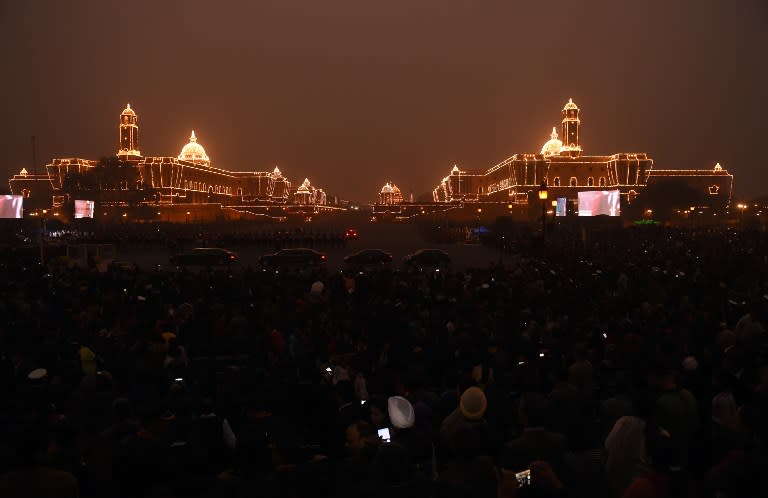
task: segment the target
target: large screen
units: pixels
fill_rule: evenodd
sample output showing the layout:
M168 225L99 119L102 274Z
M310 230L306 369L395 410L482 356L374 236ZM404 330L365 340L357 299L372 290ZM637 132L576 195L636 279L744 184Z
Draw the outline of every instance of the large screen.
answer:
M567 198L563 197L558 197L556 201L556 216L566 216L567 214Z
M0 195L0 218L22 218L23 212L23 197L19 195Z
M578 193L578 212L579 216L595 216L599 215L620 216L620 194L619 190L610 190L608 191L584 191Z
M94 216L95 205L94 201L86 200L75 200L75 219L84 218L93 218Z

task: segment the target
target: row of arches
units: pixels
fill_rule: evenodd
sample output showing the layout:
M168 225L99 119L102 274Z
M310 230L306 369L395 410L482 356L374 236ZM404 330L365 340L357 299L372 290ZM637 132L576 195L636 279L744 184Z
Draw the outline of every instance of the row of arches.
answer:
M192 190L206 192L206 191L210 194L219 194L232 195L232 188L219 185L207 185L205 182L191 181L184 180L183 187L186 190Z
M579 186L578 177L572 176L569 181L569 186L574 187ZM558 187L561 186L561 180L559 176L553 178L552 186ZM603 187L607 185L606 177L602 176L598 180L598 186ZM595 186L595 178L591 176L587 178L587 186Z

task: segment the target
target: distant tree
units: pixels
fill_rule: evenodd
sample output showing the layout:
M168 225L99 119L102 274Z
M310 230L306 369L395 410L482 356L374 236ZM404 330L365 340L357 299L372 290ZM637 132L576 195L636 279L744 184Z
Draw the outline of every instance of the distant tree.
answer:
M671 218L675 210L686 210L691 206L696 206L701 204L703 200L703 195L691 187L684 181L664 178L658 181L653 181L649 183L645 190L637 199L637 203L644 211L648 209L653 210L653 218L660 220L667 220Z

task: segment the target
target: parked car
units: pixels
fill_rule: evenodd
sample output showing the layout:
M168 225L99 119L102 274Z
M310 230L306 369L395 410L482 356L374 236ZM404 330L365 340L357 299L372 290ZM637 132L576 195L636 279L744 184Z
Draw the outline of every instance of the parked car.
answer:
M365 249L344 257L344 263L351 269L356 271L360 270L364 271L368 271L388 268L393 259L391 254L385 251L378 249Z
M359 236L359 234L357 230L353 228L347 228L344 233L344 239L347 240L358 240Z
M171 262L178 267L199 266L213 267L216 266L229 266L239 261L239 256L235 253L229 250L220 248L195 248L189 251L177 254L171 258Z
M264 268L275 269L287 268L296 269L318 267L325 264L327 260L327 255L311 249L305 248L293 248L289 249L284 249L272 254L267 254L261 257L260 262Z
M114 260L108 264L108 270L116 272L135 273L138 271L138 267L136 263L132 261L126 260Z
M438 249L420 249L413 253L408 255L404 259L404 264L408 267L412 269L418 270L433 269L437 271L448 267L451 263L451 259L449 255L443 251Z

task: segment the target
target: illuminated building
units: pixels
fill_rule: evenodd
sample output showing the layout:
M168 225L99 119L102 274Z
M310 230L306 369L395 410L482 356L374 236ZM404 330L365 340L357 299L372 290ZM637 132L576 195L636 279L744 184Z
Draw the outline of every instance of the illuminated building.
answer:
M580 109L570 98L562 110L561 135L553 128L548 141L544 143L539 153L516 154L485 170L468 170L454 166L433 191L433 201L446 203L469 201L515 203L527 203L529 196L537 191L541 182L546 184L552 197L564 197L575 202L579 191L620 189L623 203L631 203L649 189L675 184L689 191L699 204L716 209L725 209L730 201L733 176L718 164L711 170L693 170L653 169L653 160L645 153L640 152L593 155L584 154L580 140Z
M379 203L383 205L392 205L401 204L403 201L403 197L401 192L399 188L393 183L387 182L382 188L379 194Z
M76 158L56 158L47 165L45 175L29 175L25 170L9 179L11 191L34 201L42 207L62 207L78 199L94 200L101 206L117 205L132 206L145 204L173 206L179 204L215 204L223 207L244 208L252 212L254 206L325 206L326 194L322 189L312 186L308 179L296 189L276 166L273 171L253 172L232 171L215 167L193 130L178 156L142 156L138 144L138 117L129 104L120 114L119 129L119 148L116 156L99 160ZM25 207L35 204L25 203Z

